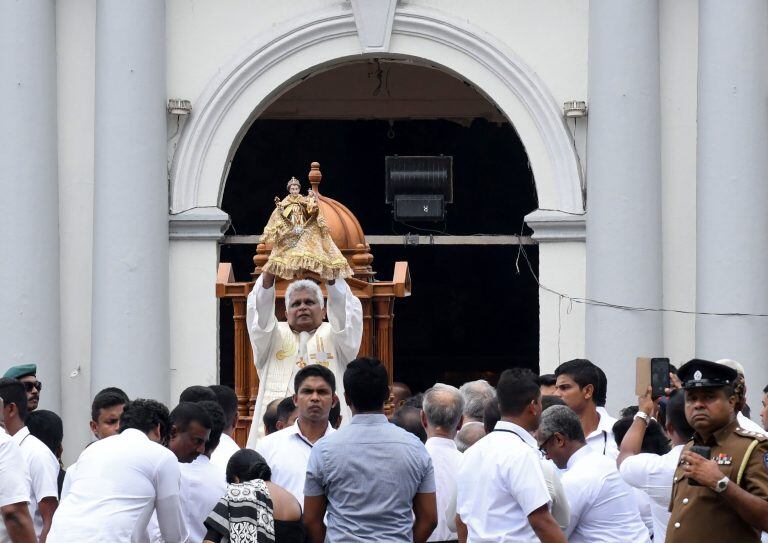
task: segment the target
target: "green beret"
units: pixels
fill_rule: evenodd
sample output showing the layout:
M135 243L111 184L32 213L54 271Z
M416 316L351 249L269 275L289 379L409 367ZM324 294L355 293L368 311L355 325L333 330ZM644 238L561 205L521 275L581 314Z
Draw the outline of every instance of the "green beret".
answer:
M5 373L3 377L8 378L19 379L26 376L32 375L36 375L37 371L37 367L36 364L24 364L11 367Z

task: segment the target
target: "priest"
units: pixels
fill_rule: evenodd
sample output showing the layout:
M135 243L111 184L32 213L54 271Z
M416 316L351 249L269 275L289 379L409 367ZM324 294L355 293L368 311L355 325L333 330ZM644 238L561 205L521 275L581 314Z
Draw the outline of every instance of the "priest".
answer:
M285 294L286 322L278 322L275 315L275 276L264 271L257 280L248 298L246 320L254 355L254 362L259 378L259 387L247 447L254 448L257 441L264 433L262 419L266 405L273 400L293 395L293 380L299 370L309 364L321 364L332 370L336 378L338 395L344 420L351 421L351 414L344 400L343 377L347 364L357 356L362 338L362 306L360 300L354 296L343 278L326 282L328 305L326 312L322 291L316 282L308 279L297 280L289 284Z

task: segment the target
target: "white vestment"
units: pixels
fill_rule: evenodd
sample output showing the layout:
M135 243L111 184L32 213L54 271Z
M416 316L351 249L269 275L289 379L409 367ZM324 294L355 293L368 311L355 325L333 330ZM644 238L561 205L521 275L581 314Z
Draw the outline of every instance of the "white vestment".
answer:
M351 413L344 400L343 374L349 362L357 356L362 338L362 306L360 300L354 296L344 280L339 278L333 285L327 285L328 297L327 310L328 322L324 322L315 331L298 333L292 330L286 322L278 322L275 316L275 288L263 288L263 278L259 276L248 298L246 319L254 356L254 362L259 378L259 387L247 447L254 449L259 437L264 436L263 415L267 405L273 400L293 395L293 380L297 372L307 364L320 363L333 371L336 379L336 392L340 401L343 422L351 421Z

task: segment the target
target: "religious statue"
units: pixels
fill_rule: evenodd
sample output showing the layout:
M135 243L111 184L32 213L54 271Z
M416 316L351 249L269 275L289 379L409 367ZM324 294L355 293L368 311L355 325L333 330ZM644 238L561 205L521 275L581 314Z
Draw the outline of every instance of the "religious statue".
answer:
M307 272L312 272L325 280L351 277L353 272L347 261L332 239L317 198L313 190L309 189L306 196L300 195L301 185L297 179L291 178L287 184L288 196L282 199L275 198L276 207L270 217L260 241L272 245L272 250L262 271L290 280L302 276Z

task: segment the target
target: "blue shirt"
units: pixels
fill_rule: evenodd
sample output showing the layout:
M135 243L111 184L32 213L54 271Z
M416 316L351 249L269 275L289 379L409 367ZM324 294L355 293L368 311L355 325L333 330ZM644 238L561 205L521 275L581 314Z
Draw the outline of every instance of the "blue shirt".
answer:
M415 493L433 493L436 489L432 461L424 446L417 437L388 422L384 414L358 414L353 416L349 425L322 439L313 447L308 463L304 492L305 496L326 496L328 502L326 542L411 542L413 523L412 504Z

